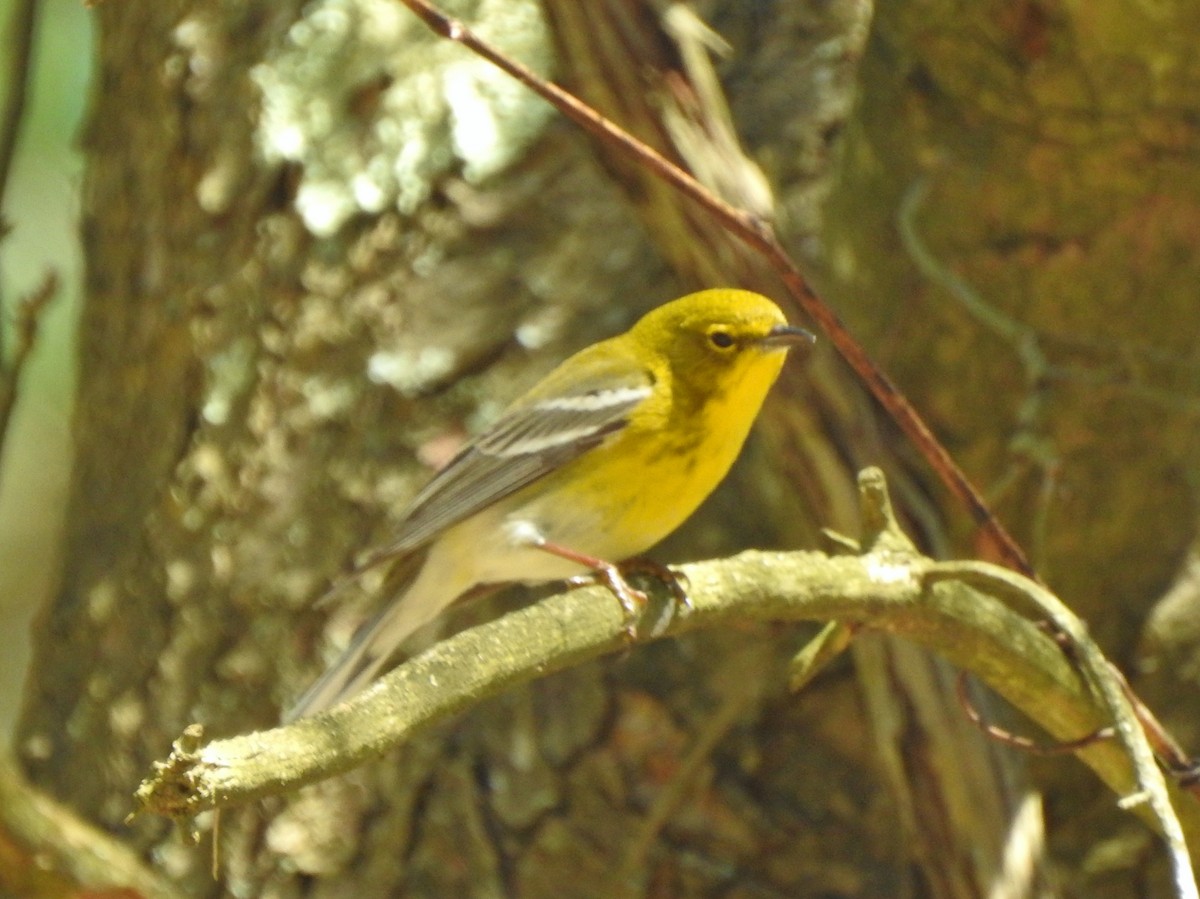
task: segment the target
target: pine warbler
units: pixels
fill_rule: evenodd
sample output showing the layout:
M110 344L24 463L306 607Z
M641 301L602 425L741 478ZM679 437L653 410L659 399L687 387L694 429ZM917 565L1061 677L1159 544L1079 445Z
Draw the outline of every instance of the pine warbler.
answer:
M359 629L347 650L289 711L286 721L324 709L368 684L405 640L459 598L486 585L547 582L593 572L614 591L632 621L643 596L628 586L613 563L647 550L681 524L721 481L740 451L767 392L779 374L788 348L814 341L809 331L788 326L780 308L759 294L733 289L712 289L686 296L649 312L626 333L595 344L571 356L511 406L434 477L409 505L393 542L370 556L353 574L390 559L403 564L408 580L388 606Z

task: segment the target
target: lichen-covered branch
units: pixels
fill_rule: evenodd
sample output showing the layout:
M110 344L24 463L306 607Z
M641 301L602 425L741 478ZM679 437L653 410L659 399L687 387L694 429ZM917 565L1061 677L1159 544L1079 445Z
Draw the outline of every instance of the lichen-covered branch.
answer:
M747 552L733 558L682 566L693 608L687 615L676 614L666 597L655 596L642 627L657 637L747 620L839 620L912 638L975 673L1056 738L1073 738L1109 723L1114 704L1092 688L1096 673L1083 677L1029 613L1044 608L1045 589L988 563L937 563L915 552L895 527L878 471L867 471L861 480L867 529L859 555L833 557L813 552ZM138 808L178 818L291 790L349 769L409 739L435 722L507 688L624 647L622 609L603 588L586 588L559 593L535 605L459 634L419 655L343 705L292 725L205 744L196 730L177 742L173 753L138 790ZM1115 742L1100 742L1078 753L1118 795L1138 790L1128 756ZM1193 844L1200 835L1200 803L1179 795L1173 803ZM1078 623L1071 628L1078 641L1088 640ZM1069 612L1056 610L1056 623Z

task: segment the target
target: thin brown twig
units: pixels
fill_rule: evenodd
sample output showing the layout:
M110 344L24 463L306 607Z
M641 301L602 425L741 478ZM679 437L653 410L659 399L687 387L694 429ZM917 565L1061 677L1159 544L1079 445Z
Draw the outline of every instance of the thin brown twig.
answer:
M837 350L956 497L965 506L979 529L988 537L1008 567L1036 580L1036 575L1023 550L1003 526L980 494L894 383L876 365L835 314L814 291L778 239L770 223L720 199L689 174L559 86L544 79L482 40L462 23L450 17L425 0L400 0L436 33L463 45L517 79L591 134L624 150L669 184L711 212L730 231L762 254L781 278L788 290L809 317L817 322Z
M1051 744L1041 744L1026 736L1017 734L986 721L973 703L968 693L968 673L961 670L956 681L957 697L969 721L988 737L1007 746L1035 755L1044 756L1063 755L1072 753L1098 742L1112 738L1115 734L1114 728L1110 726L1100 728L1074 740L1061 741Z
M11 358L7 365L0 365L0 452L3 448L13 410L16 403L21 376L26 363L35 345L42 314L49 303L57 293L59 281L57 274L51 270L46 273L37 289L22 299L17 306L14 323L16 334Z
M9 52L8 91L0 117L0 208L2 208L25 109L32 66L34 37L38 10L38 0L19 0L12 13L11 33L7 42Z

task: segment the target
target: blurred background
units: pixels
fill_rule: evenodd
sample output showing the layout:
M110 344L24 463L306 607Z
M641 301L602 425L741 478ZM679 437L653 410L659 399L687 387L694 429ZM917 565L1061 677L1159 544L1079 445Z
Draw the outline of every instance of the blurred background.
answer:
M73 335L77 313L81 260L78 236L78 189L81 164L75 141L88 89L92 42L90 15L78 0L48 0L40 4L33 71L19 143L2 209L5 226L11 230L0 244L0 300L3 304L5 340L10 341L14 304L39 285L48 268L58 272L61 289L45 316L36 349L24 372L20 396L0 463L0 736L8 740L18 705L21 680L28 662L30 618L51 587L69 465L69 424L74 372ZM4 64L0 68L0 90L7 98L11 89L13 0L0 0L0 19L3 23Z

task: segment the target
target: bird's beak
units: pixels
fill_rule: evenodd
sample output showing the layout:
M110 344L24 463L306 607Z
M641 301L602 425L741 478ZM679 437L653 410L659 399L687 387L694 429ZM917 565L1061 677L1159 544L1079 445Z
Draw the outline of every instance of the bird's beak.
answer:
M761 339L761 344L766 348L777 349L785 349L798 346L810 346L814 344L816 339L813 333L803 328L783 325L773 327L769 333Z

